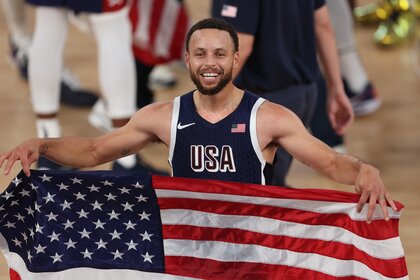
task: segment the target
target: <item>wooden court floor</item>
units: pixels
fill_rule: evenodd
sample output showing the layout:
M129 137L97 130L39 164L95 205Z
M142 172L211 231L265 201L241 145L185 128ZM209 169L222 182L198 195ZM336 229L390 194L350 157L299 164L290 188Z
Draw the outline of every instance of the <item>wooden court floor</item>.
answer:
M405 207L400 224L400 236L405 250L408 267L411 279L420 279L420 243L419 239L420 225L420 73L416 74L414 64L419 64L420 48L419 44L415 49L415 40L409 40L397 47L387 49L379 48L372 43L372 35L375 28L357 26L355 31L359 50L367 70L383 101L381 108L373 115L356 119L346 136L346 146L349 153L375 165L380 169L383 179L393 198L403 203ZM3 16L0 14L0 151L5 151L26 139L36 134L27 83L21 80L8 61L8 35ZM71 26L65 52L65 65L77 75L84 86L100 93L97 75L96 45L91 35L81 33ZM101 134L89 125L87 119L90 109L61 106L60 119L64 135L96 136ZM289 177L289 184L295 187L329 188L353 191L353 187L339 185L296 162ZM193 88L185 69L178 64L173 64L172 69L177 73L178 83L172 90L156 90L156 100L168 100ZM143 158L157 167L169 169L167 162L167 149L160 145L152 145L141 152ZM197 6L196 1L185 1L192 6L193 19L198 19L207 15L208 1L203 1L206 5ZM19 166L15 166L10 176L0 175L0 190L4 190L14 177L20 170ZM8 269L2 256L0 262L0 280L8 279ZM110 165L106 164L96 169L108 169Z

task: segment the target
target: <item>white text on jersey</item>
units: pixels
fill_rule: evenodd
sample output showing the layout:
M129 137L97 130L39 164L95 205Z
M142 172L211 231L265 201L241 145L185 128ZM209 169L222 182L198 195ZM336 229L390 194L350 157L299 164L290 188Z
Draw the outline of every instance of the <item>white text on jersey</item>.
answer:
M209 172L236 172L236 169L233 155L233 151L231 147L227 145L222 146L219 152L218 146L210 145L205 146L201 145L190 145L191 166L192 170L196 172L202 172L205 170Z

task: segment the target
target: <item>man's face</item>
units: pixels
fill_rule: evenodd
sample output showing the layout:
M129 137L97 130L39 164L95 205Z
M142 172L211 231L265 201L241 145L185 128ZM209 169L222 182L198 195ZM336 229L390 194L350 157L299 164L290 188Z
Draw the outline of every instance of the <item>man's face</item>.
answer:
M194 32L191 37L189 45L189 50L186 54L186 65L190 72L191 79L197 87L198 91L205 95L213 95L221 91L232 79L232 69L237 66L238 54L234 52L234 46L228 32L216 29L202 29Z

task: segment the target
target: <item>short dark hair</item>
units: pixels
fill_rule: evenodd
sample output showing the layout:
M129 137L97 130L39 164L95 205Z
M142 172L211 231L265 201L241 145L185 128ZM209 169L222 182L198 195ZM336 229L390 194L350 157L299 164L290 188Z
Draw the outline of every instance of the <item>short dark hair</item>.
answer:
M186 39L186 50L189 51L189 43L192 35L195 31L203 29L217 29L221 30L226 31L228 32L233 42L234 46L234 51L237 52L239 48L239 42L237 33L231 24L226 21L222 19L212 18L207 18L209 19L204 19L198 22L191 27L187 34Z

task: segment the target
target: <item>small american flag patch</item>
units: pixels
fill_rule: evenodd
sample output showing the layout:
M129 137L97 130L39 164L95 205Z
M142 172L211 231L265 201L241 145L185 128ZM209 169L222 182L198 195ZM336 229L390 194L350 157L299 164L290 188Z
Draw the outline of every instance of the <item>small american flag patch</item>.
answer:
M236 6L228 5L224 4L226 5L223 5L221 13L222 16L227 17L235 18L237 15L237 8Z
M231 133L245 133L246 129L246 124L242 123L240 124L232 124Z

